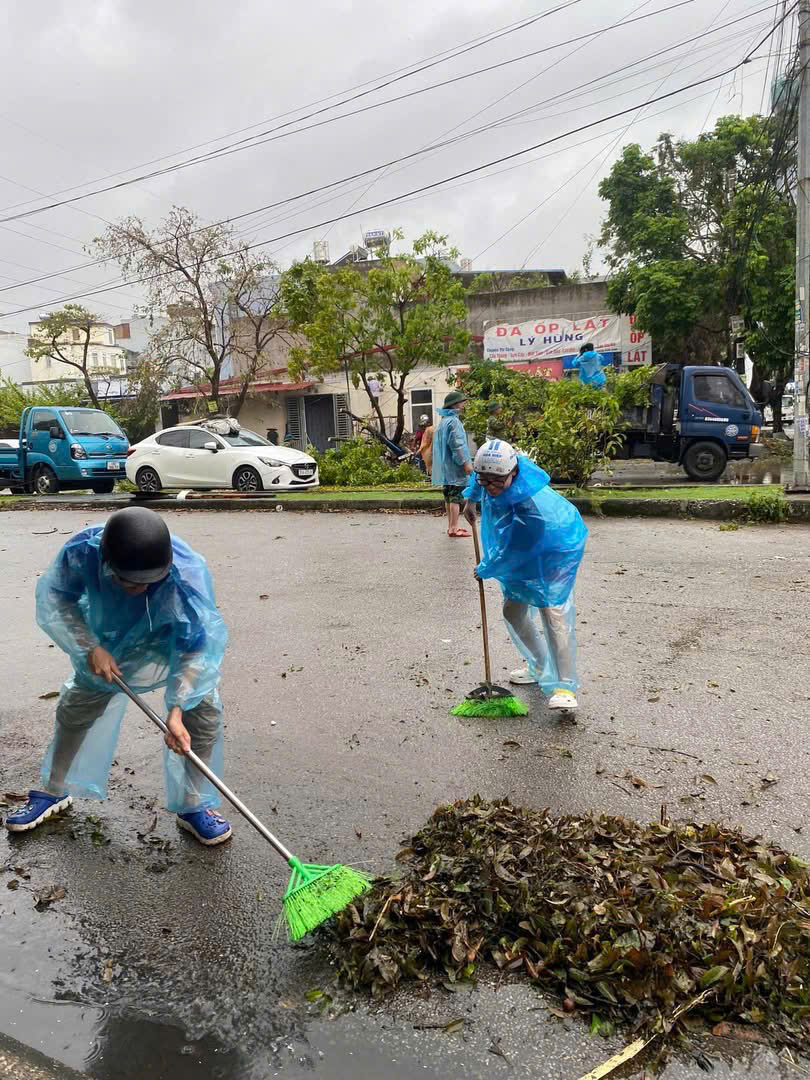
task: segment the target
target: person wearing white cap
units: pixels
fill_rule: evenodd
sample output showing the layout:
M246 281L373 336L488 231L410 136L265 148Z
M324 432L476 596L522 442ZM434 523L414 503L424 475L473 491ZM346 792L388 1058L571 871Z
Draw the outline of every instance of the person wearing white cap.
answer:
M481 503L483 558L475 570L476 579L496 578L504 596L503 614L509 634L528 664L527 670L513 672L510 680L516 683L538 682L552 709L571 711L577 709L577 688L574 584L587 539L587 529L575 507L550 487L548 474L505 441L497 439L487 441L475 454L474 473L464 492L464 515L471 524L475 521L477 505Z

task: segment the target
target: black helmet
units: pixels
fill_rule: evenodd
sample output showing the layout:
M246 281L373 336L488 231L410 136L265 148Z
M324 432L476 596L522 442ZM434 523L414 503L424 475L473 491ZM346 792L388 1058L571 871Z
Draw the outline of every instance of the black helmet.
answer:
M160 581L167 576L172 566L173 556L170 533L162 517L152 510L136 506L123 509L113 513L107 522L102 535L101 552L105 561L119 578L134 584L148 584Z

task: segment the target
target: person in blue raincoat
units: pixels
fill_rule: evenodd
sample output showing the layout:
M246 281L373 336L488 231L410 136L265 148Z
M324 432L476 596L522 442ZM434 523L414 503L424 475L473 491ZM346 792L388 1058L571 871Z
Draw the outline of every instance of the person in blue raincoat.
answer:
M128 507L113 514L104 526L89 527L68 540L36 586L37 623L70 658L74 672L62 688L56 711L55 733L42 765L42 789L30 791L27 806L6 816L6 828L13 832L27 831L70 806L73 796L103 799L128 698L111 682L114 673L142 694L164 686L168 729L164 758L169 810L177 814L178 825L206 845L220 844L231 836L230 824L213 810L219 803L218 793L183 756L190 747L218 774L222 774L223 716L217 687L228 634L215 603L212 581L204 559L169 531L160 515L144 507Z
M587 540L587 528L575 507L550 487L547 473L503 440L489 440L479 449L474 462L475 475L465 488L464 516L473 524L477 505L481 503L483 556L474 573L478 579L496 578L504 596L503 615L510 635L529 667L512 673L511 679L515 684L537 682L549 699L549 708L571 711L577 709L577 678L574 585Z
M603 389L606 383L606 377L603 368L609 365L601 353L596 351L593 344L589 343L581 347L579 356L573 361L573 367L578 368L580 381L584 384Z
M467 401L463 394L453 390L445 396L443 407L438 410L441 420L434 433L432 445L432 485L442 487L448 520L448 537L470 537L470 532L458 526L463 502L463 489L473 469L467 436L460 415Z

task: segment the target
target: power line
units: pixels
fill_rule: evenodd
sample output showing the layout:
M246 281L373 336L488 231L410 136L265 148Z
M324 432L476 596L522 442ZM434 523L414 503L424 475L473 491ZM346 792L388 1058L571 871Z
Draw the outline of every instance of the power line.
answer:
M310 118L314 113L251 137L251 141L243 140L238 143L180 163L62 200L1 218L0 224L35 215L150 179L176 172L197 164L206 163L295 134L300 134L331 123L352 117L496 70L526 60L585 38L597 37L609 30L627 26L690 4L696 0L679 0L665 7L623 22L613 24L561 42L469 72L334 117L281 133L281 129ZM568 6L581 0L568 0Z
M316 229L322 228L334 221L344 220L372 210L397 203L408 197L436 189L459 179L475 174L499 164L514 160L527 154L637 110L640 103L634 105L552 137L523 149L430 183L397 196L382 200L372 206L342 214L330 219L290 231L245 247L240 250L250 250ZM648 100L646 105L669 99L690 89L716 81L726 76L749 62L756 51L774 31L773 28L766 37L740 61L721 72L703 78ZM56 299L51 304L65 303L91 295L95 295L170 275L174 270L111 285L101 289ZM39 304L17 309L2 316L7 317L48 305ZM233 250L205 262L212 262L239 253Z
M518 31L526 29L535 23L578 4L583 0L565 0L565 2L526 18L497 29L441 52L433 54L424 60L395 70L384 75L312 102L212 139L206 140L171 154L163 155L125 170L121 170L54 193L58 195L94 183L163 161L179 153L185 153L223 140L302 111L346 94L352 95L279 126L283 128L347 104L444 63L448 62ZM207 158L207 154L198 156L181 165L196 163ZM31 199L5 208L1 212L27 204ZM256 135L238 142L245 143L260 136ZM156 171L149 176L162 175L164 171ZM126 183L138 182L136 178ZM355 89L364 92L354 94ZM362 89L371 85L370 89Z
M544 105L570 97L579 89L592 88L615 75L646 62L698 41L709 35L728 28L763 12L780 6L781 0L776 3L750 12L718 27L708 33L702 33L650 54L633 63L614 70L596 80L591 80L578 86L488 123L441 143L426 147L340 179L211 224L207 226L201 226L197 231L233 223L321 193L332 188L338 187L395 165L411 161L425 153L451 146L502 125L517 116L523 115ZM89 261L67 269L61 274L79 271L107 262L107 258ZM29 284L35 284L51 275L19 283L19 287ZM336 217L325 224L331 224L344 219ZM0 292L9 291L15 286L6 286Z

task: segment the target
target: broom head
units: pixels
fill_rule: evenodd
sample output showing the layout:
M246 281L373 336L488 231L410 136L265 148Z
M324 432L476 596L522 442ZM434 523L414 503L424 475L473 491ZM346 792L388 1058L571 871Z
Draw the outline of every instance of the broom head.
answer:
M505 688L488 683L484 683L477 687L467 695L466 699L451 710L451 715L473 717L503 717L528 715L529 710L526 705Z
M290 940L298 940L339 912L370 887L370 877L363 873L342 865L324 866L300 863L296 860L291 863L293 871L283 899L283 914Z

